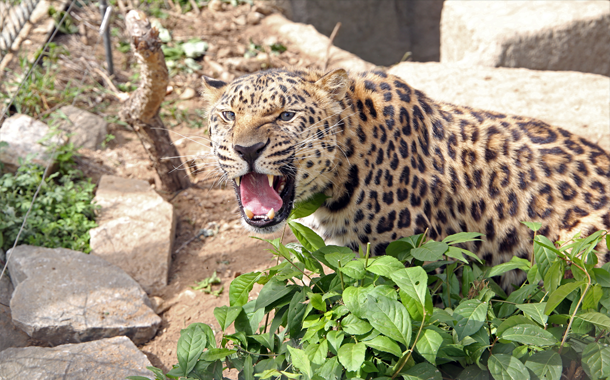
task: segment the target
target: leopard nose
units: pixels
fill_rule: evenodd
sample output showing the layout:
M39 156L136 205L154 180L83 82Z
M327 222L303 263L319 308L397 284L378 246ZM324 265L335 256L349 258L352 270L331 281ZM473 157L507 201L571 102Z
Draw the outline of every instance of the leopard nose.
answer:
M240 157L246 161L249 164L250 170L253 170L254 164L256 160L261 154L268 144L269 144L270 140L267 140L267 142L262 142L249 146L234 145L234 149Z

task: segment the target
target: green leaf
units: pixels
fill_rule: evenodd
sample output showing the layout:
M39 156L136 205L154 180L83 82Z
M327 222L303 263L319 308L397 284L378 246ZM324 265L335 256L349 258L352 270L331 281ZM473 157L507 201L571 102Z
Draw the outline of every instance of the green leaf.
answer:
M348 343L341 346L338 351L338 355L339 361L344 367L348 371L356 371L360 368L363 363L365 358L366 346L364 343L361 342L356 344L352 343Z
M546 301L541 303L535 303L516 305L516 307L523 311L525 315L530 317L541 325L545 327L547 322L548 317L544 312L546 305Z
M289 221L295 219L303 218L308 216L314 213L329 197L322 193L317 193L310 198L304 201L297 203L291 213L289 217Z
M592 380L603 379L608 379L610 376L610 346L595 342L587 345L582 353L582 366L586 373Z
M425 309L426 297L427 281L428 277L425 270L418 266L417 267L403 268L392 273L390 277L399 287L403 291L410 297L414 299Z
M377 297L369 295L367 299L366 307L364 315L372 326L381 333L392 339L401 343L408 347L410 342L412 330L409 314L405 307L400 302L384 297Z
M472 269L470 266L464 266L462 274L462 287L461 289L463 298L464 297L468 297L468 295L472 286L474 279L474 277Z
M544 282L544 286L546 290L550 293L554 292L559 286L564 276L564 265L562 261L556 260L548 269L544 277L543 276Z
M248 301L249 292L252 290L253 286L260 277L262 273L258 272L252 272L250 273L243 274L233 280L230 285L229 296L230 306L241 306L245 305Z
M291 337L296 337L302 329L302 322L307 306L303 303L306 298L306 289L299 293L294 296L289 305L288 311L287 322L287 326Z
M429 241L422 246L411 250L411 254L415 259L423 261L435 261L439 260L448 249L449 247L447 244L442 242Z
M357 318L362 318L364 314L364 309L368 294L372 291L372 286L362 287L356 287L350 286L343 291L343 301L348 310L354 314Z
M520 324L506 329L501 335L502 339L529 345L546 346L554 345L558 342L553 335L540 327L528 324Z
M342 328L346 333L354 335L360 335L365 334L372 330L373 327L366 321L361 319L357 317L353 314L350 314L341 321Z
M484 234L477 232L462 232L447 236L442 242L451 245L468 242L475 241L482 241L478 238L485 236Z
M536 323L532 321L526 317L521 315L515 315L508 318L499 325L496 332L498 336L502 335L504 331L512 327L519 325L526 324L530 324L537 327Z
M442 380L442 376L440 372L437 368L430 364L425 362L417 364L401 374L404 380Z
M534 242L534 257L540 273L542 278L545 278L547 272L551 266L557 259L557 254L551 249L547 247L554 247L552 242L547 238L543 236L536 236Z
M530 266L530 261L520 258L516 256L513 256L510 261L502 264L497 265L491 268L489 272L486 277L489 278L503 274L511 270L518 269L525 270L523 271L529 270Z
M385 336L379 335L374 338L363 342L369 347L376 349L376 350L389 353L399 358L402 356L401 350L397 343L391 339Z
M549 350L541 351L536 353L527 359L525 366L531 370L540 380L560 380L562 372L562 363L561 356L556 352Z
M323 239L312 230L298 222L291 221L287 223L295 236L303 246L306 249L311 252L313 252L325 246Z
M369 266L365 269L368 271L375 274L386 277L390 277L393 272L404 269L404 265L394 257L390 256L382 256L372 259L374 260L369 259Z
M322 365L325 361L327 357L328 353L328 343L327 339L323 339L319 344L310 344L305 350L311 362L318 365Z
M150 380L150 378L142 376L127 376L126 378L130 380Z
M300 349L294 348L288 345L287 348L290 353L292 360L292 365L302 373L311 378L313 374L310 361L305 351Z
M603 287L610 287L610 272L602 268L593 268L593 272L598 283Z
M287 286L284 282L276 279L277 278L273 278L265 284L261 290L256 300L255 306L255 310L261 309L271 304L285 296L292 293L295 293L299 288L298 286L292 285Z
M211 348L203 352L200 359L206 361L212 362L217 360L221 360L228 356L233 354L237 352L238 351L234 349L220 348Z
M491 355L488 362L488 368L490 372L495 380L530 380L530 375L523 363L513 356L504 354L497 354L495 355Z
M334 354L336 355L343 341L345 333L342 331L332 330L334 331L329 331L327 335L327 339L331 346L334 350Z
M167 379L162 370L153 366L147 366L146 368L152 372L153 372L155 376L155 380L165 380Z
M317 310L324 312L327 310L325 301L322 299L322 295L318 293L313 293L309 292L308 295L311 305Z
M336 252L328 253L324 255L325 259L330 263L331 267L337 270L341 267L345 266L355 258L355 254L349 248L345 247L335 247L338 248L347 248L347 250L341 249L343 250L336 250Z
M457 323L454 327L460 341L465 337L473 334L481 328L486 319L488 303L473 299L465 301L459 304L454 311L453 317L456 319Z
M364 262L363 260L359 260L355 261L350 261L341 267L341 272L350 277L357 280L363 279L365 275Z
M229 307L225 305L215 308L213 312L220 326L223 331L231 325L235 320L242 310L242 306L233 306Z
M584 281L575 281L577 282L572 282L561 286L556 290L552 293L550 295L547 301L547 305L545 309L545 314L548 315L571 293L575 290L579 288L580 286L585 285Z
M430 329L425 329L416 344L416 349L419 354L432 364L436 366L436 358L438 351L440 347L443 342L443 339L439 333L435 331Z
M483 370L476 365L470 365L463 370L458 377L457 380L489 380L489 373L487 370Z
M535 232L539 230L541 228L542 224L538 222L530 222L522 221L521 223L525 225L533 231Z
M577 318L595 325L601 329L606 330L606 332L610 332L610 318L608 315L597 312L588 312L579 314L575 317Z
M182 330L181 331L181 335L178 341L177 350L177 356L180 367L183 371L181 376L187 376L193 369L206 346L207 338L204 330L198 325L194 325Z

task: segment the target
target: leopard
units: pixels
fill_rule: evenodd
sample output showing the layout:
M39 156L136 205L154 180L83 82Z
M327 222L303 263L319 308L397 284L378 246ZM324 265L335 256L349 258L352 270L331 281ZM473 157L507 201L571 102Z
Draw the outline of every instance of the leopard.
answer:
M327 197L322 206L301 221L322 237L326 243L348 247L355 251L369 244L371 255L384 255L389 244L403 237L425 233L429 239L438 240L459 232L481 232L482 240L468 243L467 248L489 267L510 261L514 256L531 261L533 232L522 221L537 222L543 226L537 233L555 241L568 241L578 233L584 237L596 231L610 228L610 155L596 144L565 130L533 118L477 109L434 100L402 79L378 69L353 73L339 68L326 72L314 69L282 68L248 74L228 83L208 77L203 78L203 93L206 100L211 149L223 176L233 185L243 224L255 233L268 234L283 228L295 204L321 193ZM504 290L524 280L524 272L511 271L499 279ZM608 249L600 243L596 250L599 265L610 261Z

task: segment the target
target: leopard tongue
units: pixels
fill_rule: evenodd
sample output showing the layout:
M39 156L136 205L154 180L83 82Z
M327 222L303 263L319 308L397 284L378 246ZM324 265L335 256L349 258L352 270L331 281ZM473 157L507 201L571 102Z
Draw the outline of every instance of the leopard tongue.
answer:
M242 177L240 185L240 195L243 208L251 211L256 216L266 216L272 208L276 213L281 207L283 202L277 191L269 185L269 180L267 175L258 173L248 173Z

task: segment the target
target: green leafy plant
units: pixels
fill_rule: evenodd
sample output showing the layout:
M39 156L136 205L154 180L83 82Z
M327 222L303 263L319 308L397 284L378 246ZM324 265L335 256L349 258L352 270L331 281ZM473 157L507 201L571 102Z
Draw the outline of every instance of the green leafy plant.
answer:
M52 248L64 247L89 253L91 249L89 245L89 230L97 226L94 220L96 206L92 204L94 184L84 179L82 173L74 168L73 156L75 151L71 143L56 149L58 170L46 178L35 201L32 206L33 196L42 179L45 168L37 164L27 163L21 165L15 174L7 173L0 177L0 240L3 242L1 248L5 250L11 248L18 234L27 210L33 206L17 244L27 244Z
M486 267L470 252L462 248L464 243L480 240L484 234L459 232L439 242L427 239L425 233L400 239L387 246L385 257L370 257L369 247L358 257L349 248L326 245L318 235L295 220L310 214L325 200L323 195L296 208L287 222L300 244L283 244L281 239L268 240L279 262L267 271L242 274L231 282L229 293L230 305L215 308L214 314L223 333L218 347L210 326L196 323L183 330L178 343L178 363L167 375L154 368L156 379L222 379L222 369L237 368L240 379L414 379L560 379L563 373L570 379L570 371L581 367L590 379L604 379L610 377L610 263L598 268L595 247L604 240L610 245L607 231L599 231L586 238L575 237L569 241L554 244L543 236L535 235L532 261L518 258L493 267ZM512 270L526 272L527 280L507 296L492 278ZM256 299L249 301L249 293L257 283L263 285ZM526 223L533 231L539 230L540 223ZM232 324L235 333L226 332ZM574 278L564 276L570 270Z

